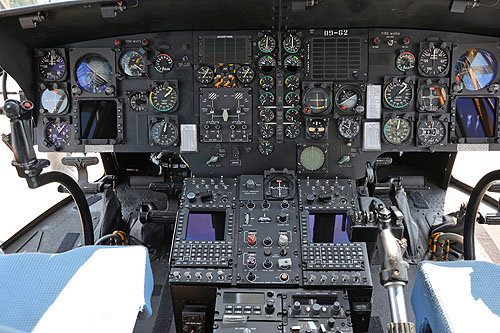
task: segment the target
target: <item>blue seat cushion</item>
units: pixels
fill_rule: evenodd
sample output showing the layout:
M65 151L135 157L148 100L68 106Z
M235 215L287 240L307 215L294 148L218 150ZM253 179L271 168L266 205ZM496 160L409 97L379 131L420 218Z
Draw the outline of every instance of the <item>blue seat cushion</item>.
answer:
M417 332L426 332L429 328L434 332L500 332L500 266L488 262L478 261L434 262L428 261L420 263L412 294L411 300L416 319Z
M153 288L153 279L147 249L141 246L123 246L119 247L101 246L87 246L64 253L56 254L31 253L0 255L0 297L2 305L0 312L0 329L25 332L132 332L138 313L142 311L147 317L152 313L150 301Z

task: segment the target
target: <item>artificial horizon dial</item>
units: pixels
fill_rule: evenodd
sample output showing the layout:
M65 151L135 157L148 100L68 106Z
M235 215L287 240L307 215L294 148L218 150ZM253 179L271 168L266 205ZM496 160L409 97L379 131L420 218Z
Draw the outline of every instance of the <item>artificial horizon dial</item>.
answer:
M323 88L319 87L315 87L310 89L305 93L304 100L304 113L309 114L307 113L318 114L323 113L328 111L330 107L330 102L329 93Z
M390 107L398 109L407 107L413 99L413 90L412 86L408 83L400 79L396 79L389 83L386 87L384 91L384 98L386 102Z
M411 124L409 120L401 118L390 118L385 122L383 129L383 133L386 140L390 143L396 145L400 145L406 142L410 138L411 132Z
M62 113L67 109L68 105L68 96L65 90L59 89L54 89L46 88L42 93L41 98L41 102L43 109L47 110L48 113L54 114L58 114Z
M361 93L358 89L353 86L342 86L337 93L335 103L339 109L345 112L354 112L361 101Z

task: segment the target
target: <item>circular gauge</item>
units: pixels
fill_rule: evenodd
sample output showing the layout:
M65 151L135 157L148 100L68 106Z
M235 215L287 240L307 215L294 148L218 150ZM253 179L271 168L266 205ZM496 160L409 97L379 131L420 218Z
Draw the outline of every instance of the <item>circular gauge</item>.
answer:
M441 143L445 137L445 128L444 124L440 121L432 119L433 120L429 120L423 121L418 124L417 131L417 136L421 144L426 146L435 145Z
M286 105L293 106L298 106L300 103L300 96L298 93L294 92L288 92L285 96L285 101Z
M151 105L157 110L163 112L169 111L175 107L177 103L177 92L175 88L171 86L166 86L162 84L153 88L151 92L149 97Z
M296 72L302 67L302 62L300 58L295 55L289 55L284 59L283 64L284 66L287 71L295 73Z
M236 75L238 80L243 83L246 84L250 83L254 78L255 72L254 74L254 70L250 67L251 66L246 65L242 66L237 70Z
M268 140L264 140L259 143L258 149L261 154L266 156L270 155L273 151L274 149L274 145Z
M78 85L86 91L90 93L99 93L103 91L108 83L112 80L112 66L105 58L99 55L87 55L80 59L77 66L76 75Z
M418 103L420 111L427 111L434 112L438 111L443 108L446 104L447 100L447 93L445 88L438 84L432 84L419 87L418 92Z
M266 55L259 58L258 62L258 66L260 70L267 73L273 71L276 66L276 59L273 57L269 55Z
M409 120L400 118L392 118L387 120L383 128L383 133L386 140L390 143L395 145L399 145L404 143L410 138L411 130L411 124Z
M154 68L160 73L169 72L173 67L173 61L171 57L167 54L158 54L155 59L154 64Z
M357 88L353 86L342 86L336 94L336 104L339 109L343 111L348 112L356 111L357 107L361 102L361 91Z
M274 111L268 108L265 108L261 110L259 114L261 121L266 122L270 122L274 120L275 116Z
M50 50L42 55L39 60L39 72L42 78L46 80L53 81L57 81L63 78L66 72L66 63L64 59L61 54L54 50Z
M314 119L316 120L312 120L305 126L307 126L306 131L309 137L313 139L320 139L325 136L326 132L327 126L325 121L320 119Z
M301 45L301 41L299 37L295 35L291 34L286 37L283 42L283 46L286 52L291 53L297 53L300 49Z
M299 77L294 75L289 75L285 80L285 85L287 89L291 90L295 90L299 88L300 84L300 79Z
M310 171L314 171L318 170L323 167L326 159L324 151L320 148L316 146L308 146L301 152L299 160L301 164L306 170Z
M130 106L133 111L141 112L146 111L146 107L148 102L146 92L135 92L130 95L129 100Z
M150 134L152 142L155 144L167 147L167 146L171 146L177 141L178 137L178 131L177 127L173 123L165 121L164 119L153 124L151 128Z
M260 51L264 53L269 53L273 51L275 49L276 45L276 41L273 37L268 35L264 35L258 42L257 44Z
M197 81L200 83L204 84L208 84L213 81L214 76L214 72L212 68L208 66L203 66L197 69Z
M292 125L287 125L285 128L285 135L287 138L294 139L300 136L300 128L299 124L290 124Z
M428 76L434 76L439 75L445 73L448 67L449 61L449 56L447 51L440 47L436 47L432 46L427 48L420 52L419 59L419 68L422 74Z
M259 98L261 105L265 106L269 106L273 105L275 100L275 96L270 92L265 92L261 94L260 94Z
M416 60L414 55L410 52L401 52L396 59L396 65L397 69L403 72L413 69L415 66Z
M259 135L264 139L268 139L270 138L275 134L274 127L268 124L265 124L261 126L259 130Z
M293 197L295 187L293 182L290 178L283 175L274 175L265 179L265 195L272 198L277 199L285 199Z
M48 123L45 128L45 140L51 145L56 148L59 148L68 143L70 139L70 133L71 133L69 125L66 121L53 120Z
M489 51L482 49L470 49L461 55L458 59L455 68L457 74L456 79L463 82L467 90L478 90L487 86L495 79L498 68L498 64L494 55Z
M358 121L354 119L350 118L343 118L339 123L338 128L339 134L345 139L351 139L355 138L358 134L360 129L360 125Z
M304 100L304 113L311 113L316 114L323 113L328 111L330 107L329 93L323 88L319 87L315 87L310 89L305 93Z
M399 79L389 83L386 87L384 93L384 98L386 102L390 107L399 109L400 108L404 108L409 105L413 98L413 90L410 84Z
M64 112L68 106L68 96L65 90L59 89L53 89L47 88L42 92L41 99L41 104L43 108L48 112L52 114L59 114Z
M300 118L299 111L296 109L290 109L286 111L285 116L286 121L291 122L295 122L299 121L299 116Z
M145 61L143 56L138 52L134 50L129 50L121 55L120 60L120 66L122 70L127 76L134 77L139 77L145 75Z
M273 88L274 86L274 79L273 77L268 75L269 76L264 76L259 80L259 84L262 89L268 90Z

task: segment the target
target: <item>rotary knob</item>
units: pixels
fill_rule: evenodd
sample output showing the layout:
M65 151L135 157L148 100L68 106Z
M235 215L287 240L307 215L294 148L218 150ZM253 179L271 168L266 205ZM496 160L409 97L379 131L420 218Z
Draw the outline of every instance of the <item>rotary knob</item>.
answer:
M250 269L252 269L256 267L257 265L256 258L252 256L249 256L247 259L247 267Z
M332 314L337 315L340 313L341 304L337 301L336 300L332 306L331 305L332 313Z
M271 315L269 314L273 314L275 310L275 306L273 301L269 300L266 304L265 309L266 314Z
M196 198L196 194L193 192L188 192L186 195L187 198L189 202L194 202Z
M286 213L282 212L280 212L277 217L278 221L278 223L283 223L287 222L288 218L288 215Z
M315 198L314 194L307 194L306 199L307 202L309 203L313 203L315 199Z
M288 236L284 234L281 234L279 235L278 244L283 247L287 246L289 241Z
M317 303L315 303L314 305L313 303L312 309L312 313L315 315L319 315L321 310L321 306Z
M249 234L247 238L247 242L249 246L255 246L257 242L257 239L255 234Z
M292 307L293 313L298 314L301 312L301 305L299 301L295 301L293 305L293 309Z
M248 189L254 189L256 185L255 181L252 179L248 179L245 184L245 187Z

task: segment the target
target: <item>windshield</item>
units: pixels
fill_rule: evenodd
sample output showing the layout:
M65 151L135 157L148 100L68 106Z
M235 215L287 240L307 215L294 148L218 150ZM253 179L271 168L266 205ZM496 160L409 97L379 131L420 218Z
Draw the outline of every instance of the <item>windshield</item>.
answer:
M37 5L53 3L67 1L73 1L71 0L0 0L0 10L5 10L17 8L30 6Z

